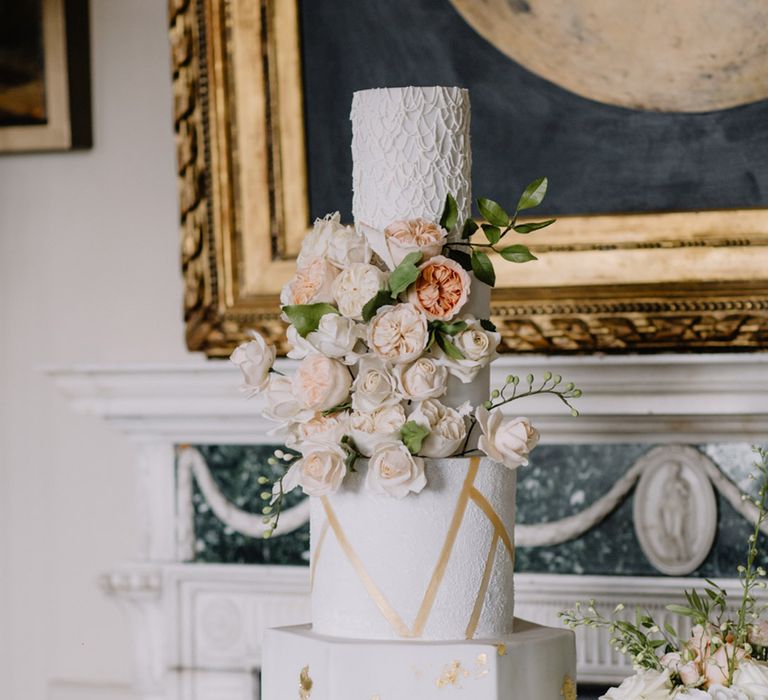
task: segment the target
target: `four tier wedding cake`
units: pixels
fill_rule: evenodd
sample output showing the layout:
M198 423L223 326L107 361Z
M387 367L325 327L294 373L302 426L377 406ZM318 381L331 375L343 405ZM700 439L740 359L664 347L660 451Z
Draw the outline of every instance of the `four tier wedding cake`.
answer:
M552 223L518 223L518 213L539 203L547 187L544 179L530 183L512 215L491 199L478 199L482 225L471 217L470 99L463 88L407 88L358 91L352 103L354 227L343 226L337 214L318 221L303 243L295 275L282 291L281 304L297 368L291 378L273 371L275 351L258 335L231 356L243 371L249 393L264 393L265 415L277 422L277 432L297 454L276 484L264 517L278 528L283 495L299 485L311 499L311 553L312 625L271 630L264 641L263 690L265 700L429 700L454 687L473 700L516 698L556 700L575 697L575 651L572 631L542 627L514 619L513 581L516 471L539 438L527 419L502 415L501 406L538 390L514 376L492 393L489 368L501 339L489 318L494 258L519 263L535 259L524 245L510 244L512 237ZM561 389L560 378L547 376L541 389L568 399L579 396L571 384Z

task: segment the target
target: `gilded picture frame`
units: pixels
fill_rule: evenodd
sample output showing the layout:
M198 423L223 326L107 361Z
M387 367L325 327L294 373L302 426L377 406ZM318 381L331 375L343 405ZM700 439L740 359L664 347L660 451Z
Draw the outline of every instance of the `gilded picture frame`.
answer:
M171 0L169 7L181 218L181 243L187 346L211 357L225 357L251 328L263 332L285 351L284 324L279 318L278 293L292 272L300 243L310 226L310 218L298 10L297 0L263 0L259 2L228 2L224 0ZM565 216L527 241L539 260L531 265L499 265L492 317L502 333L506 352L564 353L758 350L768 345L768 209L739 209L715 211Z

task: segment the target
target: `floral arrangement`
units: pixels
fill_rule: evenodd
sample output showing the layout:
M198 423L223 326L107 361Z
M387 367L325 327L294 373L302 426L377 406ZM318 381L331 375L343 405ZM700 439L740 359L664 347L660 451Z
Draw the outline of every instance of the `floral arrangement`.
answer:
M766 588L766 571L757 564L759 552L758 540L768 512L768 450L755 447L758 458L755 467L762 483L753 502L758 511L753 533L749 536L746 563L737 567L743 593L737 607L732 606L724 589L708 579L703 594L694 590L685 592L686 605L669 605L669 610L690 619L693 625L691 635L681 639L673 625L659 625L649 614L637 609L634 622L617 617L625 607L621 604L615 609L613 619L598 614L593 600L584 608L578 604L575 609L561 613L561 618L571 627L584 626L609 630L614 648L631 656L636 672L618 687L610 689L603 697L609 700L739 700L768 700L768 620L763 617L765 606L758 605L754 591Z
M475 452L470 436L479 427L478 449L494 460L512 469L524 464L540 436L526 418L507 418L497 409L511 401L536 394L555 394L575 413L570 401L582 393L573 385L547 372L539 383L529 374L525 381L513 375L481 405L451 407L442 402L450 376L469 384L496 356L501 338L490 319L473 317L465 309L474 284L495 285L495 271L488 253L495 251L504 260L520 264L536 258L524 244L506 244L507 235L525 235L549 225L555 220L519 223L519 213L538 205L545 196L548 181L544 177L527 185L511 216L497 202L481 197L476 203L485 223L478 225L472 217L459 223L457 201L448 194L440 222L418 219L394 221L381 232L364 227L365 234L341 223L338 213L317 220L302 245L294 275L281 291L281 307L291 348L287 356L300 362L291 378L274 369L276 351L258 334L234 351L230 359L243 371L243 391L250 396L263 392L266 405L263 416L278 423L275 431L300 457L282 451L274 458L285 460L288 472L262 497L268 502L263 509L269 536L277 524L284 494L299 485L311 497L336 492L359 458L369 458L365 486L372 492L399 499L422 490L426 484L423 458L461 457Z

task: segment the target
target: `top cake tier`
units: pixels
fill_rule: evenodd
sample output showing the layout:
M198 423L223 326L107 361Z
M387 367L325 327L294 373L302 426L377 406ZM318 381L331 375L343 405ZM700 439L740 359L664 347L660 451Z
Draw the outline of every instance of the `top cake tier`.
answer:
M461 222L470 214L471 190L470 105L468 91L457 87L405 87L364 90L354 94L351 111L353 170L353 215L357 224L381 230L396 220L423 218L430 221L439 221L448 192L456 198Z

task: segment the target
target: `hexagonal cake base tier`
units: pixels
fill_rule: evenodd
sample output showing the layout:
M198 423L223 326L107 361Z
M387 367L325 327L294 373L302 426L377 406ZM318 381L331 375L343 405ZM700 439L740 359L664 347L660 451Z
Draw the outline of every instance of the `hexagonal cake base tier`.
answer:
M435 700L456 695L474 700L575 700L576 659L574 634L568 630L549 628L516 619L514 633L502 639L454 641L376 641L322 636L313 633L310 625L273 629L266 632L262 683L264 700L421 700Z

